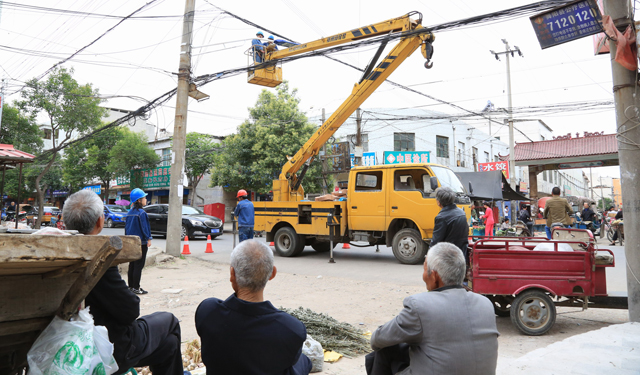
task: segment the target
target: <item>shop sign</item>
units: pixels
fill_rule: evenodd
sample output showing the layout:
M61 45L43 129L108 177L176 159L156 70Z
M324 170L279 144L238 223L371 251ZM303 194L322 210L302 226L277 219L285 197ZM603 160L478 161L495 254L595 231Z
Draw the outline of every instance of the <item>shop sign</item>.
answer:
M140 173L142 178L142 184L143 188L161 188L170 186L170 166L163 166L150 169L138 170L132 171L132 173Z
M376 165L376 153L374 152L364 152L362 158L362 165L365 166L372 166ZM353 153L350 154L351 160L351 167L355 167L355 157Z
M384 164L393 164L410 163L419 164L430 163L430 151L384 151Z
M478 164L478 171L482 172L491 171L502 171L506 179L509 179L509 165L508 161L501 161L497 162L479 163Z
M69 195L69 191L63 190L54 190L53 193L53 197L60 197Z
M94 185L90 186L87 186L82 189L85 190L90 190L94 192L99 195L100 193L101 195L101 185Z
M602 23L602 16L595 0L579 0L530 17L530 21L533 27L541 47L543 49L575 40L591 35L603 32Z

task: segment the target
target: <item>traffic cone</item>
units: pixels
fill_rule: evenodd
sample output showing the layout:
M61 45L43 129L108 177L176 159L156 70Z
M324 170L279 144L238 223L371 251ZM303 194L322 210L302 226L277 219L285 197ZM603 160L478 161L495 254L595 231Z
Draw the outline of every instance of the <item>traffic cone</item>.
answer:
M181 254L182 255L191 255L191 253L189 249L189 243L188 236L185 236L183 250Z
M349 249L351 248L349 243L343 243L342 249Z
M274 246L274 242L270 242L269 246Z
M207 243L205 253L214 253L214 252L212 248L211 237L209 234L207 237Z

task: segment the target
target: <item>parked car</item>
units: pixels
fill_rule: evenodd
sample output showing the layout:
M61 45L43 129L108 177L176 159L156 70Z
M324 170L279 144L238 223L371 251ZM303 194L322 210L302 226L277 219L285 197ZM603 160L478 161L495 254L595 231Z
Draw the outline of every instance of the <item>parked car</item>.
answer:
M43 209L43 216L41 221L41 225L50 226L53 217L58 217L56 216L62 212L58 207L52 206L44 206ZM37 220L38 216L39 207L35 206L31 206L25 205L22 209L27 211L27 220L33 224Z
M125 218L128 211L126 207L119 205L115 205L109 204L104 206L105 226L108 228L113 228L117 226L125 226Z
M191 238L195 236L204 236L211 235L212 239L223 234L223 224L222 220L216 217L204 214L204 212L194 207L182 205L182 217L181 240L187 236ZM152 234L166 235L167 231L168 214L169 204L156 204L143 207L143 209L148 215Z

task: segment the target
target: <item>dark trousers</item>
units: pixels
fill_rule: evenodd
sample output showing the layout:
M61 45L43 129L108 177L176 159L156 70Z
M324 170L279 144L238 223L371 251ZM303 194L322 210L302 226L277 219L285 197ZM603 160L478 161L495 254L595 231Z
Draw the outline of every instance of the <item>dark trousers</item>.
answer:
M370 353L365 356L365 368L368 375L393 375L407 368L410 363L409 348L409 344L398 344L393 346L387 347Z
M135 261L129 263L128 276L128 286L131 288L140 289L141 274L145 264L148 248L146 244L141 246L142 254L141 258Z
M140 318L136 321L138 327L136 334L147 337L141 348L132 347L126 358L116 358L119 366L117 374L122 374L132 367L140 367L149 366L153 375L183 375L182 357L180 348L181 340L181 333L178 319L173 314L166 312L157 312L150 315L144 316Z
M241 242L245 240L252 239L254 238L254 228L252 227L239 227L238 231L239 233L239 242Z

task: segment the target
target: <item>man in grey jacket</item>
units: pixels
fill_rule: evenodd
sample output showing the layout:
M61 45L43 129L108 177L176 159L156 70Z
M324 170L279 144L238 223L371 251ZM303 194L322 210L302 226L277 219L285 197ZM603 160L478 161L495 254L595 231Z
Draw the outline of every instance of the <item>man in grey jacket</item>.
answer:
M484 296L466 291L462 285L465 272L465 261L461 251L451 243L441 242L429 250L424 265L423 280L430 291L407 297L404 301L404 308L395 318L378 328L371 337L371 346L375 351L366 356L365 366L369 375L397 374L454 375L480 375L495 374L498 351L498 332L492 303Z

